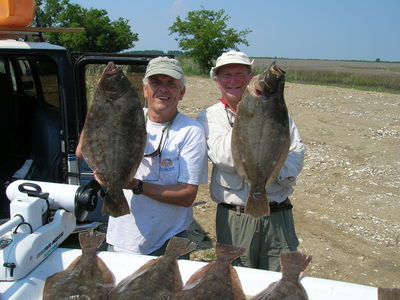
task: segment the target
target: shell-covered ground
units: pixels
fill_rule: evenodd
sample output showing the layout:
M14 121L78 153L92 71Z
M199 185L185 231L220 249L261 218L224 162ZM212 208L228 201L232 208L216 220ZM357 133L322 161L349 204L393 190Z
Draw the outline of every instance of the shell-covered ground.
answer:
M375 286L400 288L400 95L341 88L287 83L285 90L285 97L288 108L298 127L306 147L306 152L304 168L298 179L295 192L291 198L294 205L294 215L297 233L300 240L300 251L312 255L313 259L304 275L318 277ZM215 256L213 249L215 238L215 205L210 199L207 185L202 185L194 205L195 221L190 231L192 239L199 243L198 250L191 254L191 259L211 261ZM204 108L218 101L219 92L210 79L198 77L189 77L186 94L180 105L181 112L194 117Z

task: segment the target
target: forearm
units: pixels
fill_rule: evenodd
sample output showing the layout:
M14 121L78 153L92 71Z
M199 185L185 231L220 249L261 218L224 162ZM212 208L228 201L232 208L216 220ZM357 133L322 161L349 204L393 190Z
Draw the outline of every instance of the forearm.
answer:
M146 196L161 202L179 206L187 207L191 206L195 199L197 194L198 186L189 184L181 183L178 182L176 185L160 185L147 182L143 182L143 187L142 194ZM127 188L132 189L138 184L138 180L134 179Z
M196 197L198 187L197 185L193 185L181 183L171 186L158 185L146 182L143 182L143 194L149 197L158 201L179 206L190 207L194 201Z

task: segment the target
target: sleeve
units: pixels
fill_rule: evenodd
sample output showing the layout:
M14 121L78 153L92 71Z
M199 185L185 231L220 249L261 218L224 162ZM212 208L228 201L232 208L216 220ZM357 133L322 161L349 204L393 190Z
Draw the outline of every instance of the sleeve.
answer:
M197 119L203 127L205 132L207 143L208 156L211 161L220 169L225 172L236 173L232 156L231 144L232 130L227 120L225 121L225 117L222 113L222 111L216 110L203 110L197 117Z
M180 152L180 156L179 160L180 170L178 181L194 185L205 184L207 183L208 170L207 157L207 150L206 141L204 133L202 126L196 122L196 126L191 126L185 139Z
M304 157L305 147L302 141L298 130L292 118L289 115L290 137L290 144L289 153L287 158L280 172L278 179L278 183L283 186L294 186L296 183L296 178L300 173L303 167L304 163Z

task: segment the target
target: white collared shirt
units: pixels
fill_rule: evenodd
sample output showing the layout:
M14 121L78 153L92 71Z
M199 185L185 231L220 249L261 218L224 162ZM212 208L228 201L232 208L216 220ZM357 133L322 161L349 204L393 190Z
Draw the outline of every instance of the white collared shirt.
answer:
M235 170L231 147L232 128L228 119L226 109L223 103L219 102L218 103L204 110L198 115L197 119L202 125L205 131L207 142L208 152L208 156L213 164L210 187L210 192L212 200L218 203L226 202L225 203L244 206L247 200L249 191L249 187ZM289 115L290 139L290 146L288 156L280 172L278 179L269 186L266 190L269 201L275 201L279 203L285 201L288 196L294 192L293 187L296 183L296 178L303 168L304 156L304 145L301 139L297 127ZM234 112L230 110L230 118Z

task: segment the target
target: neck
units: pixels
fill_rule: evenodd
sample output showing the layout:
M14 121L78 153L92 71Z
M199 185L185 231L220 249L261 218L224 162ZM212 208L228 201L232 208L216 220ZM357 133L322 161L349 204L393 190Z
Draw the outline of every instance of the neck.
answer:
M231 103L227 100L225 100L227 99L223 97L222 96L221 101L225 106L226 107L230 108L233 112L236 112L236 109L237 105L232 105L232 103Z
M158 113L152 110L148 110L147 112L147 116L150 121L157 123L166 123L172 121L178 113L178 111L176 110L172 112L164 113Z

